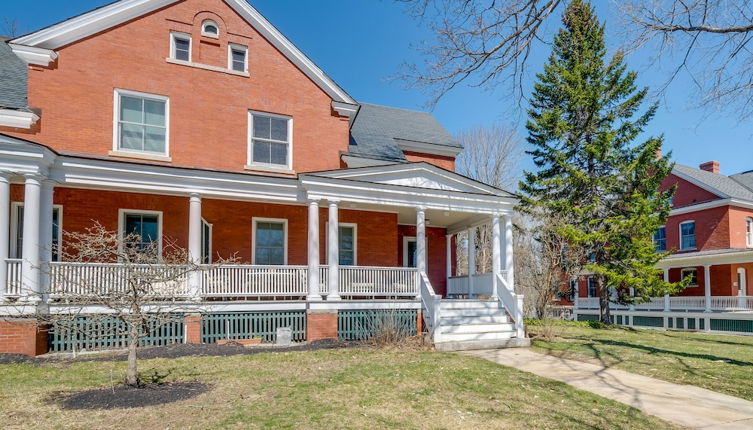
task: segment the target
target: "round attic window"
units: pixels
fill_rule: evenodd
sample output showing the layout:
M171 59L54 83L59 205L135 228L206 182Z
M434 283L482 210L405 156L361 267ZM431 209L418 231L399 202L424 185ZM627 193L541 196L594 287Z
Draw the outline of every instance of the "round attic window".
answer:
M210 20L205 20L202 24L202 28L201 35L209 37L218 38L219 34L219 27L214 21Z

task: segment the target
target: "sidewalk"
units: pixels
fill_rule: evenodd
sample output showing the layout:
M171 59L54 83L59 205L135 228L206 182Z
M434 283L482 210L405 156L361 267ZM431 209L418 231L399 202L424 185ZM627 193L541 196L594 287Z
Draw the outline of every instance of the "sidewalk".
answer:
M598 365L536 353L529 349L517 348L508 349L468 351L461 353L485 359L544 377L564 382L577 388L632 406L645 412L681 426L700 429L753 429L753 402L689 385L680 385Z

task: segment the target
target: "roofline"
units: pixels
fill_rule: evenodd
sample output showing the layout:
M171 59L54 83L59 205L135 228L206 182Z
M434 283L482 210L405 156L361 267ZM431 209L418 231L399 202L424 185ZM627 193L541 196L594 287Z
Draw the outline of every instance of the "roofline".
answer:
M730 196L713 187L706 183L696 179L692 177L673 168L672 173L673 174L705 190L717 195L722 198L730 198ZM693 168L689 166L685 166L685 167Z

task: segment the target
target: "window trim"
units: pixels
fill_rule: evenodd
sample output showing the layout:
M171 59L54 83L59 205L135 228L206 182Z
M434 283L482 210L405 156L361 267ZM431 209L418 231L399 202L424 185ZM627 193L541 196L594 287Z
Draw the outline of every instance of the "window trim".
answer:
M207 257L208 261L205 263L203 257L203 255L201 256L202 264L210 264L212 263L213 239L213 224L208 222L202 217L201 219L202 227L202 232L201 236L203 237L204 227L207 226L208 228L208 238L207 236L208 244L208 253ZM202 255L204 250L204 243L202 240L201 246L202 250Z
M408 265L408 242L417 242L417 236L403 236L403 267L412 267ZM429 256L429 240L427 235L425 238L426 261L428 264Z
M753 217L746 217L745 222L746 247L751 248L753 248Z
M169 58L173 59L177 61L183 61L192 62L192 49L193 47L191 34L182 32L172 31L170 33L170 49ZM183 60L177 59L176 52L176 47L175 42L176 38L187 40L189 45L188 50L188 60Z
M124 156L131 156L137 158L143 158L156 159L160 161L170 161L170 102L168 96L147 93L117 88L114 91L113 116L113 148L109 155ZM118 125L120 121L120 104L121 96L127 96L152 99L165 102L165 149L164 153L145 151L138 151L131 149L120 149L120 135Z
M697 248L697 237L695 233L695 221L693 220L685 220L687 221L680 222L678 226L679 240L679 248L681 251L692 250L696 250ZM696 241L696 245L693 247L689 247L687 248L683 247L683 239L682 226L685 224L690 224L690 223L694 224L694 231L693 236Z
M18 208L24 206L24 201L13 201L11 203L9 247L9 258L17 259L22 259L22 250L17 250L17 240L19 223L18 216ZM59 204L53 204L53 212L58 209L58 231L57 238L59 246L62 246L63 242L63 205ZM60 261L60 253L58 253L58 259L52 259L52 261ZM16 255L18 257L13 258L12 255Z
M126 215L156 215L158 219L158 252L160 257L162 256L163 248L163 212L161 211L134 209L124 209L120 208L118 211L118 238L120 247L119 252L122 252L122 241L124 236L125 220Z
M653 240L655 247L656 252L666 252L667 250L667 232L666 225L662 225L657 228L657 229L655 233L654 232ZM662 229L664 229L664 249L657 249L657 247L656 234Z
M685 273L690 271L694 271L695 273L695 277L696 281L695 284L689 284L688 287L689 288L699 287L700 285L698 275L698 271L697 267L685 267L687 268L682 268L680 272L680 279L683 280L686 278Z
M588 276L586 279L586 290L587 296L588 298L599 297L598 285L596 284L596 280L594 276ZM594 293L592 296L591 291L591 285L592 281L594 285Z
M249 66L248 63L248 47L243 45L232 43L228 43L228 70L240 73L248 73ZM232 50L242 50L244 53L244 70L234 70L233 65Z
M247 163L245 168L252 170L256 168L264 170L271 170L271 169L292 171L293 149L293 128L294 124L292 116L277 114L267 112L248 110L248 117L247 144ZM288 139L287 164L284 165L280 164L253 162L253 123L254 115L263 116L288 120Z
M283 250L284 254L283 265L288 265L288 219L278 218L256 217L252 217L252 231L251 246L252 250L251 261L251 265L256 265L256 249L257 227L258 222L274 222L283 224L283 229L284 241ZM258 265L262 267L267 265Z
M353 266L358 266L358 223L353 223L342 222L338 224L338 251L340 251L340 246L339 242L340 236L339 231L339 227L349 227L353 228ZM327 221L325 226L326 232L325 237L326 241L325 251L327 258L326 257L327 264L331 264L329 261L329 221ZM339 260L339 253L338 256L338 265L340 265Z
M217 39L219 39L221 32L220 25L219 27L218 23L211 19L206 19L202 21L201 28L201 36L206 37ZM206 32L206 28L209 24L213 26L217 29L217 34L213 34Z

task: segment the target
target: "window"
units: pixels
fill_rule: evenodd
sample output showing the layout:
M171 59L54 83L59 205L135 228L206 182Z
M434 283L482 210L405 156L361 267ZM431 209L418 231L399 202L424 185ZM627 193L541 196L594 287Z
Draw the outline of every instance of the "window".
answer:
M254 237L254 264L263 265L282 265L287 264L287 220L254 219L253 235Z
M21 259L23 250L23 232L24 210L24 204L19 202L14 202L12 206L11 227L10 252L10 258L17 259ZM52 219L52 261L60 261L59 248L62 242L62 206L56 204L53 208Z
M342 265L349 266L356 265L356 224L340 224L338 236L339 242L339 264Z
M749 247L753 247L753 218L746 218L746 246Z
M205 36L215 38L219 38L219 27L215 21L209 20L205 20L202 24L202 28L201 32L202 36Z
M686 221L680 224L680 249L683 250L696 249L695 225L695 221Z
M130 235L138 235L138 242L134 244L140 251L156 242L158 248L157 252L161 254L161 213L152 211L125 211L121 210L120 228L119 230L122 237Z
M569 282L569 290L568 294L569 298L569 301L574 301L576 296L578 292L578 283L577 279L571 279Z
M207 223L204 219L202 219L201 240L201 260L202 264L211 264L212 260L212 224Z
M148 153L159 155L168 155L168 99L165 97L120 90L116 90L116 150L129 152Z
M653 240L657 252L662 252L666 251L666 227L664 226L659 227L654 235Z
M229 44L228 47L229 51L228 62L228 68L235 71L242 72L247 72L247 51L248 53L247 47L239 45L233 44Z
M173 32L171 34L171 50L170 57L174 59L189 62L191 61L191 37L189 34Z
M249 149L249 165L258 164L279 166L290 168L291 133L292 119L288 117L250 112L251 134Z
M588 277L587 280L587 293L588 297L596 297L597 295L597 286L596 279L593 277Z
M691 281L690 282L689 287L697 287L698 285L697 270L696 268L686 268L681 270L681 277L683 280L688 277L690 277Z

